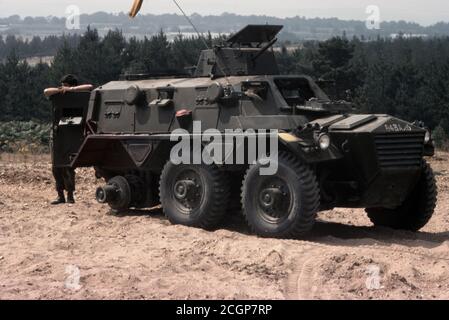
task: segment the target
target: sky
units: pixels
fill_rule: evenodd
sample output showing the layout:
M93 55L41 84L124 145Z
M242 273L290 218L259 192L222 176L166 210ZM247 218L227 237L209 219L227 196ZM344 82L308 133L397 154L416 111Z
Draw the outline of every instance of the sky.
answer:
M248 14L267 15L281 17L301 16L312 17L335 17L343 19L367 20L366 8L371 5L379 6L381 21L404 20L417 22L423 25L428 25L442 21L449 22L449 1L445 0L320 0L207 0L177 0L188 14L197 13L204 15L211 14L221 14L225 12L240 14ZM65 16L67 7L74 4L80 8L81 13L91 13L99 11L103 11L115 13L128 11L132 4L132 0L0 0L0 18L16 14L23 16ZM171 0L144 0L142 13L179 13L178 9Z

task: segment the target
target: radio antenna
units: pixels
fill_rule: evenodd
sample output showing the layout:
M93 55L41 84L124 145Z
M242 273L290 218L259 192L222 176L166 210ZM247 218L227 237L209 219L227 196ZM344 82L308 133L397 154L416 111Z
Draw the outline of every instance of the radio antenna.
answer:
M202 41L206 49L211 49L210 48L203 34L198 31L200 30L198 30L193 22L185 12L178 2L177 0L172 0L179 9L183 15L192 27L193 28L197 35ZM224 70L220 64L218 59L217 58L216 64L220 71L224 76L225 79L228 84L228 85L232 86Z
M203 34L199 32L199 31L196 27L193 22L188 16L176 0L172 0L181 12L185 18L189 23L197 34L199 38L203 41L203 43L207 49L210 49L209 46L206 41Z
M185 12L177 0L172 0L177 7L188 22L192 27L196 33L198 37L203 43L206 48L210 50L210 48L203 34L198 31L200 30L198 30L193 22ZM129 11L129 15L132 19L133 18L137 15L141 8L143 1L144 0L134 0L134 2L130 12ZM219 70L224 76L228 84L228 85L232 86L224 70L220 64L220 60L216 60L216 64Z

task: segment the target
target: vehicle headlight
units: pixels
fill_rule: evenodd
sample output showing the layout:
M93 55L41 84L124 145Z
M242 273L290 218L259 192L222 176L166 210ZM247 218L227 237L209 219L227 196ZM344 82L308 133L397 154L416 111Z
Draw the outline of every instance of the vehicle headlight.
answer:
M321 134L318 139L318 143L321 150L327 150L330 146L331 140L329 135L327 134Z
M426 130L424 141L426 145L427 144L431 141L431 133L427 128Z

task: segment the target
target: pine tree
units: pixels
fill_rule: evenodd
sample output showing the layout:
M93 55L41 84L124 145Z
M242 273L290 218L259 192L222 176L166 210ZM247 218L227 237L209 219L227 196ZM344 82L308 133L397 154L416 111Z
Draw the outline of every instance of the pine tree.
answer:
M3 67L3 72L5 73L4 82L6 85L6 91L3 97L3 106L2 111L0 114L0 120L5 121L17 119L20 120L26 120L29 116L29 110L33 107L32 100L29 93L30 89L27 85L30 79L30 66L25 62L20 62L17 54L15 50L12 50L8 56L5 64Z
M80 70L79 69L78 64L76 60L75 51L68 42L66 38L62 44L62 45L58 50L54 58L51 69L50 75L51 79L50 79L54 86L60 86L60 80L64 75L69 74L73 74Z
M101 47L103 51L101 55L104 57L104 63L106 67L103 73L103 79L99 80L100 81L106 82L114 80L117 80L125 67L126 58L125 54L126 42L121 31L116 30L114 31L109 31L102 41Z
M354 46L347 39L336 37L319 44L317 55L312 62L313 67L319 76L325 80L334 82L334 95L336 99L344 99L346 90L351 89L351 84L355 75L352 71L350 63L354 53Z
M88 27L87 30L81 38L80 42L75 51L74 60L76 63L76 69L73 73L77 75L81 82L92 83L90 84L99 85L108 81L107 68L111 67L106 64L103 48L103 44L100 39L97 30Z

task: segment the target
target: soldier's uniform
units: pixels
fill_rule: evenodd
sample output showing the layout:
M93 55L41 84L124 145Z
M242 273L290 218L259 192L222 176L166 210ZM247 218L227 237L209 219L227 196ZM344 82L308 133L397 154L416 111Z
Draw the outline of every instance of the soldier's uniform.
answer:
M70 139L63 139L65 130L67 124L62 125L60 121L64 122L63 109L62 111L61 106L57 107L53 102L53 124L51 132L51 138L52 170L56 185L56 189L58 193L58 198L51 204L58 204L66 202L63 190L67 191L67 202L74 203L75 179L75 170L70 167L70 159L69 155L71 151L76 145L76 141L83 135L82 129L79 125L76 130L75 136L72 136L74 145L72 147ZM44 96L51 97L60 94L66 94L66 92L90 92L94 87L89 84L79 86L78 81L74 75L67 75L62 78L60 82L62 86L58 88L47 88L44 92ZM88 98L84 93L81 97Z
M58 123L57 118L55 114L55 109L53 109L53 122L52 129L50 135L50 146L52 162L52 172L54 177L55 183L55 188L57 192L58 196L51 204L55 205L64 203L68 202L69 203L74 203L75 179L75 170L71 168L61 167L55 166L55 152L56 152L54 144L54 138L57 133L58 127ZM64 193L64 189L67 193L67 198L66 200Z
M75 192L75 170L71 168L61 168L55 167L53 166L52 170L55 181L56 187L59 196L61 193L63 196L63 190L67 191L68 196L67 197L70 203L71 199L72 201L74 190Z
M68 192L67 193L67 203L74 203L75 181L75 169L68 167L58 167L54 165L54 151L53 138L55 133L53 132L55 127L54 126L51 135L50 143L52 158L52 171L55 181L55 188L58 194L58 198L51 203L56 204L65 203L66 199L64 195L64 191Z

